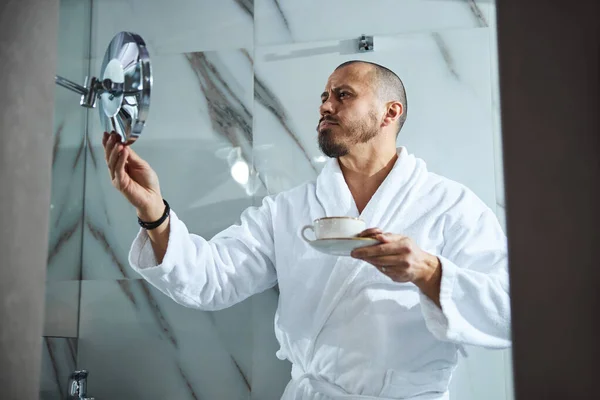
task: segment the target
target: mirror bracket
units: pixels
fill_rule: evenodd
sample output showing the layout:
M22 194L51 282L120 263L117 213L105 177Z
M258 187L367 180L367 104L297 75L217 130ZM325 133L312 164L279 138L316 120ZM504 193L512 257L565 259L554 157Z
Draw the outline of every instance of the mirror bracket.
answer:
M373 36L370 36L363 34L359 37L358 42L358 51L361 52L370 52L374 51L374 40Z
M101 78L93 77L87 77L84 87L78 84L60 76L55 77L56 84L81 95L80 105L86 108L96 108L97 98L100 98L99 107L100 118L106 132L115 132L120 136L123 143L131 144L140 136L148 115L152 83L152 74L150 60L145 43L140 36L129 32L119 32L112 40L106 50L100 73Z

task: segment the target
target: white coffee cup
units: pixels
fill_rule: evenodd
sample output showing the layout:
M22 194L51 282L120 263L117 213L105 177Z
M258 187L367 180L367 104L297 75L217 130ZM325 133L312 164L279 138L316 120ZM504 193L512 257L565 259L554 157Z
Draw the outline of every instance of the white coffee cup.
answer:
M317 240L328 239L345 239L355 237L366 229L366 222L358 218L348 217L342 216L344 217L326 217L314 220L313 225L304 226L301 231L301 234L304 239L309 242L313 241L305 236L306 230L312 230Z

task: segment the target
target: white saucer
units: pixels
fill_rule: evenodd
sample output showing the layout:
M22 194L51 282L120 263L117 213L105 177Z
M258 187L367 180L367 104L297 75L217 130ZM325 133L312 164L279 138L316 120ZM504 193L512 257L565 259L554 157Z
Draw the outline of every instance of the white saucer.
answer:
M311 246L317 250L323 253L336 256L350 256L351 251L357 248L359 248L373 245L381 243L378 240L370 238L355 238L344 238L324 239L307 241Z

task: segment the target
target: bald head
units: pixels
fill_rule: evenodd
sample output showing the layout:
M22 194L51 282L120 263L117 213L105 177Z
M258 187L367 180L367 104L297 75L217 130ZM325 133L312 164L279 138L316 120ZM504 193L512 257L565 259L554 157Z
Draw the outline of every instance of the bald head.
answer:
M407 99L404 85L402 81L394 72L387 68L378 64L366 61L356 60L352 60L343 63L338 66L336 70L352 65L363 65L369 69L371 73L369 75L372 79L372 84L375 85L376 91L379 97L382 102L399 101L403 106L403 113L398 121L398 131L399 133L407 117Z

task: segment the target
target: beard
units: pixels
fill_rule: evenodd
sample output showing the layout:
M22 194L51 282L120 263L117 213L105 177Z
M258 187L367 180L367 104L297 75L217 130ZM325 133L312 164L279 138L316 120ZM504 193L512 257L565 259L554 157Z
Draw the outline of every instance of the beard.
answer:
M352 147L357 144L368 142L379 133L376 112L372 112L364 119L355 121L350 124L345 125L345 129L339 124L319 131L318 139L319 146L321 150L327 157L334 158L338 158L347 155ZM343 137L336 137L333 131L336 127L341 128L347 132L342 133Z

